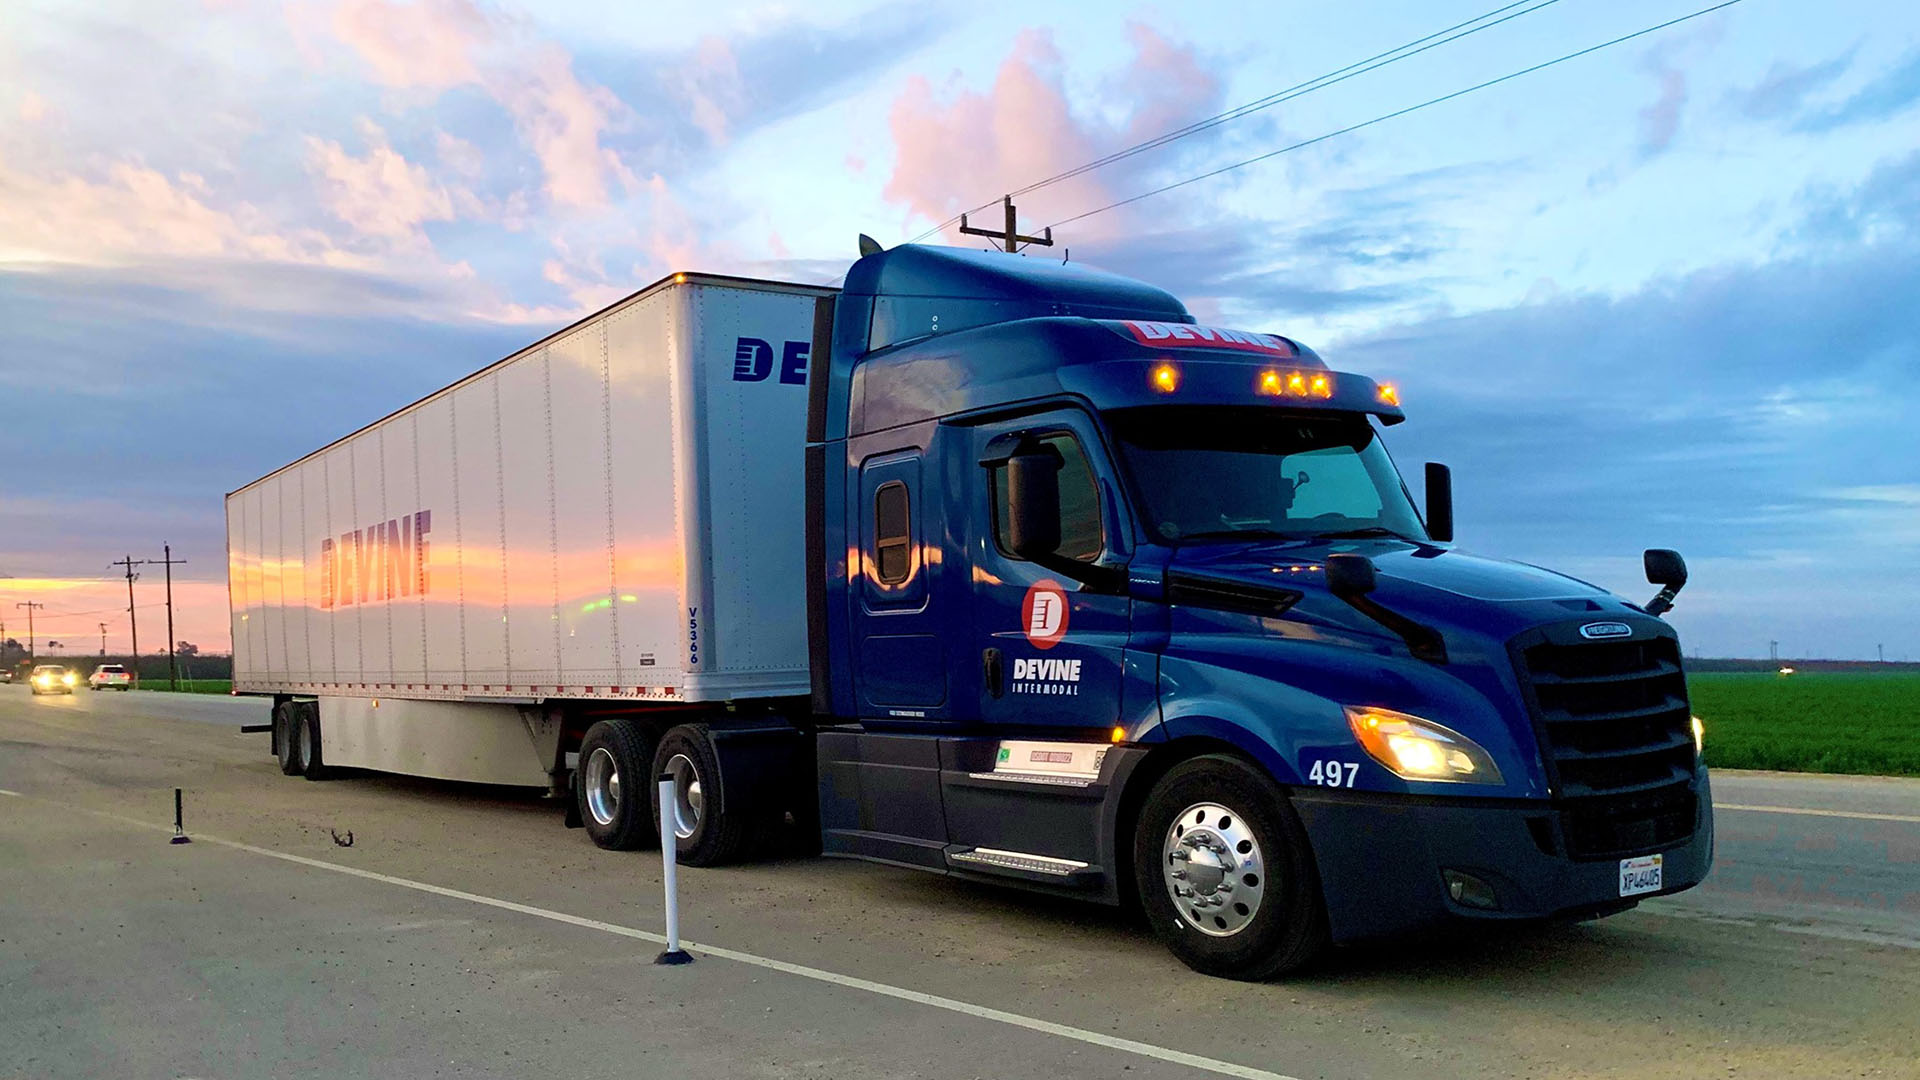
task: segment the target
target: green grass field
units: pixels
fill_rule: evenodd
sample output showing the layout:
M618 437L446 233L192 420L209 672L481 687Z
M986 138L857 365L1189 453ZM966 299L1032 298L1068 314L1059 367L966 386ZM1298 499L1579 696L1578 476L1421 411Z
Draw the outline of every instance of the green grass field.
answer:
M1705 761L1713 767L1883 775L1920 775L1920 672L1798 672L1787 677L1772 673L1696 673L1688 676L1693 708L1705 725Z
M230 693L232 685L231 680L223 679L199 679L189 680L184 678L180 680L179 692L184 693L214 694L225 695ZM170 692L171 688L167 680L163 677L158 679L144 679L138 689L144 691Z

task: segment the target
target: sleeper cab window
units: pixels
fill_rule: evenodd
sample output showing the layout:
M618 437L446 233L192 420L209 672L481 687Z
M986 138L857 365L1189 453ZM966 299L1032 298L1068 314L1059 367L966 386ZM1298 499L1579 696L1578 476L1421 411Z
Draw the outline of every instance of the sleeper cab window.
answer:
M1059 556L1091 563L1098 558L1105 546L1099 488L1088 460L1075 437L1064 432L1043 436L1039 442L1056 450L1063 461L1058 478L1061 514ZM999 465L991 470L994 525L997 545L1003 555L1013 559L1009 527L1008 496L1005 465Z
M874 495L875 548L874 561L877 579L884 586L894 586L905 582L911 574L911 553L909 491L903 482L891 481L878 486Z

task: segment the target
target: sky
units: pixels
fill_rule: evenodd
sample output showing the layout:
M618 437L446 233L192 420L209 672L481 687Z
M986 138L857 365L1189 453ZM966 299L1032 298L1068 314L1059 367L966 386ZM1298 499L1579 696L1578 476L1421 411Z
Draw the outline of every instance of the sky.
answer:
M177 636L218 652L227 646L223 494L676 269L835 282L866 232L890 247L997 196L1492 12L1502 0L1224 3L492 3L481 0L112 0L67 4L17 0L0 8L0 620L18 638L34 601L38 639L63 638L71 654L127 647L126 584L109 563L174 550ZM1326 139L1320 137L1694 11L1710 0L1531 0L1479 31L1019 197L1023 229L1054 225L1062 255L1171 289L1205 322L1283 333L1311 344L1335 367L1398 382L1411 420L1387 436L1406 473L1433 459L1453 465L1461 545L1559 569L1643 601L1642 548L1679 548L1693 573L1672 617L1690 654L1920 658L1920 438L1911 401L1920 368L1920 7L1891 0L1753 0L1476 92ZM157 566L135 584L143 647L163 642ZM1300 148L1087 218L1078 214L1301 142Z

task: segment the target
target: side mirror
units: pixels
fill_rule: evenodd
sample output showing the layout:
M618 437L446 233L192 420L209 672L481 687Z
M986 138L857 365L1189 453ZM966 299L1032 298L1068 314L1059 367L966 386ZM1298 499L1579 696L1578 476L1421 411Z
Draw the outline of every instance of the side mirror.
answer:
M1427 462L1425 468L1426 523L1430 538L1437 542L1448 542L1454 539L1454 526L1451 475L1449 467L1438 462Z
M1014 554L1028 560L1036 561L1057 551L1061 542L1060 518L1061 514L1058 474L1063 462L1057 452L1047 448L1016 453L1007 460L1006 477L1008 488L1008 540Z
M1371 593L1377 586L1375 567L1367 557L1350 553L1329 555L1326 566L1326 576L1329 589L1334 595L1343 599L1349 599Z
M1685 585L1688 579L1688 573L1684 560L1678 552L1670 549L1646 549L1643 559L1646 578L1649 583L1672 588L1676 590Z
M1672 608L1675 597L1688 580L1688 573L1683 559L1677 552L1670 549L1647 549L1644 553L1643 560L1646 576L1649 583L1663 586L1657 596L1644 607L1650 615L1660 616Z

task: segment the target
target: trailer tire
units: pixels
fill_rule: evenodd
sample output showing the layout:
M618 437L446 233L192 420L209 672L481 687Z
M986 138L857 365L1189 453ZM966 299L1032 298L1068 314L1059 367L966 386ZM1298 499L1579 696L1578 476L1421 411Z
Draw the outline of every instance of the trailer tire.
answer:
M289 776L297 776L303 774L305 763L300 752L300 741L296 736L297 730L295 726L299 715L295 702L285 701L275 706L273 718L277 760L282 774Z
M322 781L334 778L334 771L324 763L321 738L321 724L317 701L293 702L292 711L303 737L299 748L304 762L304 776L311 781Z
M1135 832L1134 866L1138 901L1158 936L1181 961L1202 974L1259 982L1304 968L1322 952L1329 938L1324 901L1306 834L1282 789L1254 764L1233 756L1213 753L1176 764L1154 785L1141 808ZM1187 890L1184 900L1175 897L1175 888Z
M674 813L678 860L694 867L712 867L737 861L745 854L753 834L750 808L728 797L708 724L696 723L673 727L663 736L653 758L653 777L671 774L676 778L676 807L660 807L657 782L652 785L656 833L662 812Z
M644 792L651 787L652 746L643 728L631 718L601 720L590 727L582 740L574 789L577 810L584 828L597 846L610 850L634 850L647 847L657 832L647 811L649 801Z

